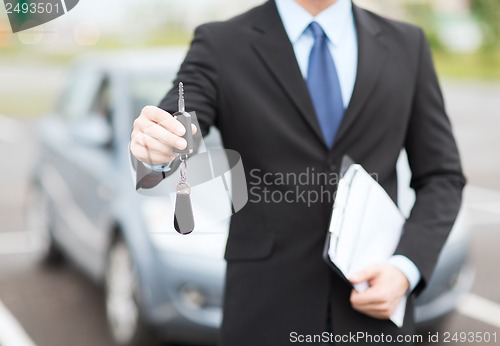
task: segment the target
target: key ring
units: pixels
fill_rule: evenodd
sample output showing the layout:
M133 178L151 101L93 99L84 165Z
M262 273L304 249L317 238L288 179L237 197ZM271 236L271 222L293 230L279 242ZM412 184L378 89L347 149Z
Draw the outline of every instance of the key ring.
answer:
M186 154L180 154L179 158L180 158L181 163L180 172L180 181L182 182L186 182L187 168L187 161L188 155Z

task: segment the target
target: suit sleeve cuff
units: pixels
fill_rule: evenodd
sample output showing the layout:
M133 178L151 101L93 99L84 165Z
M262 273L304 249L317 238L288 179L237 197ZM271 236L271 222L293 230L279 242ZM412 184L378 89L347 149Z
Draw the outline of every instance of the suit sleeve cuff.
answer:
M405 275L409 282L410 288L409 286L408 294L412 292L421 280L421 274L416 266L410 259L405 256L401 255L396 255L391 257L387 262L392 265L401 271Z

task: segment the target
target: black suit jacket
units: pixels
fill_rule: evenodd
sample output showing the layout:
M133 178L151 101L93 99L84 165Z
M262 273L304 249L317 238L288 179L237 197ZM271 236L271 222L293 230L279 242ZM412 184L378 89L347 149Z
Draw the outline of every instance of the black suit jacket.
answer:
M402 148L407 150L412 172L411 186L416 190L416 202L396 252L406 256L416 264L423 277L416 293L423 289L431 276L441 249L455 220L461 201L461 192L465 182L456 145L446 113L427 42L422 31L416 27L388 20L354 6L359 46L358 72L353 95L332 149L325 146L306 84L301 74L292 49L273 0L228 21L203 25L197 28L189 51L174 83L184 82L187 110L196 111L202 134L207 134L212 124L220 129L225 147L239 152L242 157L248 182L250 202L233 216L225 256L228 264L226 280L221 344L227 346L277 346L290 344L290 333L317 334L327 330L327 320L334 333L340 335L361 331L373 334L407 334L413 332L413 299L409 298L404 328L399 329L390 322L372 319L353 310L349 301L351 286L324 263L322 254L332 203L327 196L335 191L336 183L300 185L292 180L268 184L270 179L286 174L290 177L304 172L329 174L338 172L342 156L347 154L369 171L377 174L380 183L395 201L397 192L396 162ZM171 113L177 108L177 91L173 88L159 106ZM320 194L322 201L309 204L297 196L302 192ZM143 188L153 184L163 176L149 172ZM291 202L277 202L277 198L290 191ZM265 202L265 187L268 198L274 194L276 199Z

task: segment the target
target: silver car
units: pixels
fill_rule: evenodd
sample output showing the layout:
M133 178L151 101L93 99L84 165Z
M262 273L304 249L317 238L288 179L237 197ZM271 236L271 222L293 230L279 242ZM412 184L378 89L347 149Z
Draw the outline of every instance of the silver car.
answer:
M30 204L30 219L35 220L37 233L45 262L54 264L64 258L76 263L90 278L104 285L107 316L111 332L118 345L154 345L158 340L202 344L215 344L222 317L221 309L225 268L223 257L229 222L225 220L185 237L173 232L171 200L166 196L146 196L135 192L131 171L128 144L133 121L144 105L157 104L170 86L183 55L183 50L118 53L86 57L77 63L55 111L39 122L38 162L33 174ZM427 289L419 296L416 313L419 324L424 327L439 321L453 310L459 296L471 287L472 274L467 257L470 231L463 210L441 257L436 271ZM400 176L400 207L408 213L413 197L408 185L410 173L403 154L398 169ZM215 129L205 141L208 148L222 147L218 133ZM176 173L165 182L175 184Z

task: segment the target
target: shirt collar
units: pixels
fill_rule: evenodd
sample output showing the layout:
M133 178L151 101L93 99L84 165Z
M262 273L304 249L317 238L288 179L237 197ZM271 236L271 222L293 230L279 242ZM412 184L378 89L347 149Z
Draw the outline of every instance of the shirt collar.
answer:
M294 43L299 39L312 21L316 21L323 29L326 35L333 45L337 45L343 36L344 30L353 16L352 4L351 0L338 0L336 3L324 10L315 17L314 17L297 3L293 0L275 0L277 8L285 29L291 42Z

